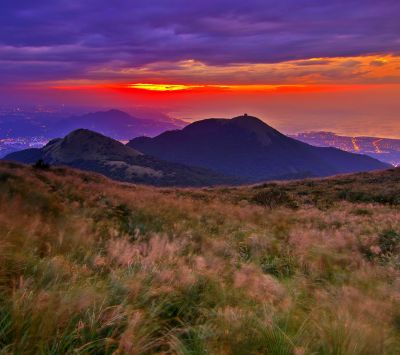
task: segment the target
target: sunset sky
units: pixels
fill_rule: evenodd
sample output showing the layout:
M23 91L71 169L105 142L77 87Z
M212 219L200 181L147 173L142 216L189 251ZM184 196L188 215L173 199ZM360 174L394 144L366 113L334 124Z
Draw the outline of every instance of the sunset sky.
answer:
M175 117L191 120L210 117L230 117L247 112L288 133L306 130L329 130L349 134L383 135L400 138L400 0L348 0L344 1L298 0L202 0L34 0L2 0L0 4L0 104L60 104L106 108L152 107Z

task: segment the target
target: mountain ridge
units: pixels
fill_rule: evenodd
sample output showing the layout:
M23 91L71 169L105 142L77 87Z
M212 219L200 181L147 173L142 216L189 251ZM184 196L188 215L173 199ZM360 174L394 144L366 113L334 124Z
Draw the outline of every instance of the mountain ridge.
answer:
M132 148L168 161L191 165L210 169L224 174L246 179L251 182L274 179L280 176L296 175L307 173L311 176L326 176L338 174L389 168L390 166L370 157L343 152L335 148L318 148L288 137L257 118L246 114L229 119L208 119L195 122L181 129L165 132L153 138L145 137L134 138L127 144Z
M152 136L159 134L168 129L180 128L185 124L177 120L167 122L159 119L152 119L140 118L118 109L108 109L110 110L92 112L82 115L69 117L61 120L57 123L60 128L54 130L56 136L63 136L74 130L83 128L98 132L115 139L122 140L130 139L129 135L139 136L144 134Z

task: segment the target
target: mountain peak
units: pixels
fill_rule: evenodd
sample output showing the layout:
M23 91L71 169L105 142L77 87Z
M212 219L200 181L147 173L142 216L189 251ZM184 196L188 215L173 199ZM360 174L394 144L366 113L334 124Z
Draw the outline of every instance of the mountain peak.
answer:
M52 160L65 162L79 159L94 160L104 159L106 157L118 156L127 157L136 157L142 154L141 153L131 148L125 146L121 143L113 139L96 132L86 129L76 129L63 138L56 141L51 144L46 145L43 149L45 156L51 157Z
M202 128L213 129L217 129L217 127L234 126L244 130L245 131L253 131L251 132L264 131L264 133L266 129L270 132L280 133L268 125L263 121L255 116L251 116L245 113L244 115L234 117L230 119L224 118L212 118L196 121L186 126L183 130L185 131Z
M77 135L86 134L91 132L95 133L95 132L85 128L80 128L76 129L70 132L66 137L68 136L72 136Z
M231 122L242 123L248 125L257 125L260 127L268 127L272 129L270 126L260 119L254 116L251 116L245 113L243 115L235 117L230 120Z
M110 110L102 111L102 112L106 114L113 114L117 115L130 116L129 114L123 111L116 109L108 109Z
M71 144L75 142L79 144L84 143L89 144L93 147L96 145L112 144L110 145L118 146L123 144L111 138L97 132L87 129L80 128L73 131L67 135L61 140L66 144Z
M83 128L79 128L71 132L67 135L66 135L64 139L69 138L69 139L74 138L84 138L99 137L103 137L107 139L111 139L101 134L88 129Z
M108 110L93 112L87 114L84 116L93 116L101 118L105 117L109 117L112 116L124 119L129 118L133 118L132 116L125 112L117 109L110 109Z
M237 116L231 119L238 120L252 119L261 120L257 118L257 117L249 115L246 113L242 114L244 115Z
M283 137L283 135L260 119L254 116L250 116L246 114L232 118L229 122L237 126L241 129L255 135L258 141L263 145L267 145L271 143L274 138Z

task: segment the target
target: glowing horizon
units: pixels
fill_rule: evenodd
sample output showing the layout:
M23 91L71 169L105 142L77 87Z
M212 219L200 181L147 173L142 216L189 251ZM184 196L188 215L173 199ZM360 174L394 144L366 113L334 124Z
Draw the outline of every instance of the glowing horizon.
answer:
M192 89L197 88L202 88L205 86L203 85L195 85L173 84L166 84L146 83L137 83L133 84L130 84L126 86L131 89L136 89L152 91L176 91Z

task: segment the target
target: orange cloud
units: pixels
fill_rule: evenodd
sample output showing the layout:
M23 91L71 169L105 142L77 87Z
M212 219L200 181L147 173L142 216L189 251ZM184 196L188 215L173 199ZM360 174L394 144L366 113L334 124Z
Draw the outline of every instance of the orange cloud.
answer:
M314 58L302 60L295 60L276 63L242 63L219 66L215 65L209 65L200 61L188 60L177 62L160 62L133 68L114 68L113 66L92 68L88 75L96 80L100 78L113 78L117 81L125 81L166 85L165 83L173 83L173 85L200 86L207 85L226 86L251 84L264 86L277 85L346 84L395 83L400 83L400 56L390 55L370 55L368 56L321 58Z

